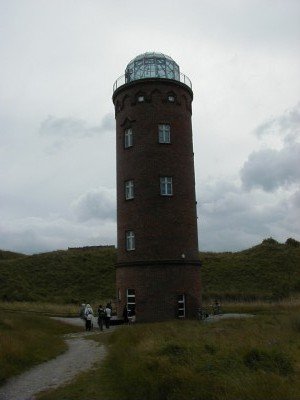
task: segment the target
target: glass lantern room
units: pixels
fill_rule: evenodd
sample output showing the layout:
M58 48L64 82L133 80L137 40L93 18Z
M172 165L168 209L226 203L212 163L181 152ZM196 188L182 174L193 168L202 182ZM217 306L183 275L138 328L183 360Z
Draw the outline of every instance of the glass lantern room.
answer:
M150 78L160 78L171 79L179 81L180 79L180 70L178 64L170 57L162 53L151 52L147 52L134 58L127 66L125 72L125 82L128 83L139 79Z
M192 90L192 84L189 78L181 72L178 64L170 57L162 53L154 52L146 52L134 58L126 67L125 74L119 77L115 82L113 86L113 93L122 86L140 79L157 78L176 80L186 85Z

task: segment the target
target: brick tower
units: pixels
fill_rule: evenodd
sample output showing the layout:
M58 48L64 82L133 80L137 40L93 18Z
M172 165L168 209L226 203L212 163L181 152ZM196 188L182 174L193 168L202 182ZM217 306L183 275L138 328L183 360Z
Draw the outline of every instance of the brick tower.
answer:
M198 251L197 224L191 115L193 94L190 80L180 72L179 67L172 58L160 53L145 53L132 60L126 68L125 74L114 83L113 102L115 107L117 163L117 197L118 255L116 269L116 283L118 302L118 316L122 318L122 311L126 305L136 317L137 321L159 321L176 318L196 318L201 299L200 292L200 263Z

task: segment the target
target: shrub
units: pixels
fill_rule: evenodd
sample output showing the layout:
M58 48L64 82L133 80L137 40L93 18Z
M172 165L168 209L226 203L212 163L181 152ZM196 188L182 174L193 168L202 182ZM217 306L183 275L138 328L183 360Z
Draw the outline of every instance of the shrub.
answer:
M280 243L271 237L269 238L267 238L262 241L262 244L267 245L276 245Z
M300 242L292 238L288 238L285 243L288 246L296 247L300 247Z

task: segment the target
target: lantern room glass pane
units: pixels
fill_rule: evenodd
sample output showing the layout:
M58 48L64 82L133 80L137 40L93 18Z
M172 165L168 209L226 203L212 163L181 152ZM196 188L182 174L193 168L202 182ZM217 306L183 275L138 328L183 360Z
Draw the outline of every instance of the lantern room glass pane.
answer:
M165 55L161 53L146 53L138 56L129 63L126 69L125 74L125 79L127 83L136 80L146 78L163 78L167 79L180 80L180 72L178 64L170 57Z

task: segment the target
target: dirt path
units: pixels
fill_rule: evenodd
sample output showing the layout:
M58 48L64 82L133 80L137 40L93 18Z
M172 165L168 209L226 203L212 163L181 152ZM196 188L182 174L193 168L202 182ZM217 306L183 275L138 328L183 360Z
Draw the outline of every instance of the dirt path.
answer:
M9 380L4 386L0 387L0 400L34 400L34 395L41 391L55 388L70 381L79 373L92 368L93 364L103 359L106 353L105 347L92 340L85 340L85 337L96 333L103 334L108 334L116 328L112 327L108 330L101 332L96 328L93 333L87 332L72 333L64 336L68 346L68 350L54 359L39 365L24 373ZM83 325L82 321L78 318L55 318L74 325Z

